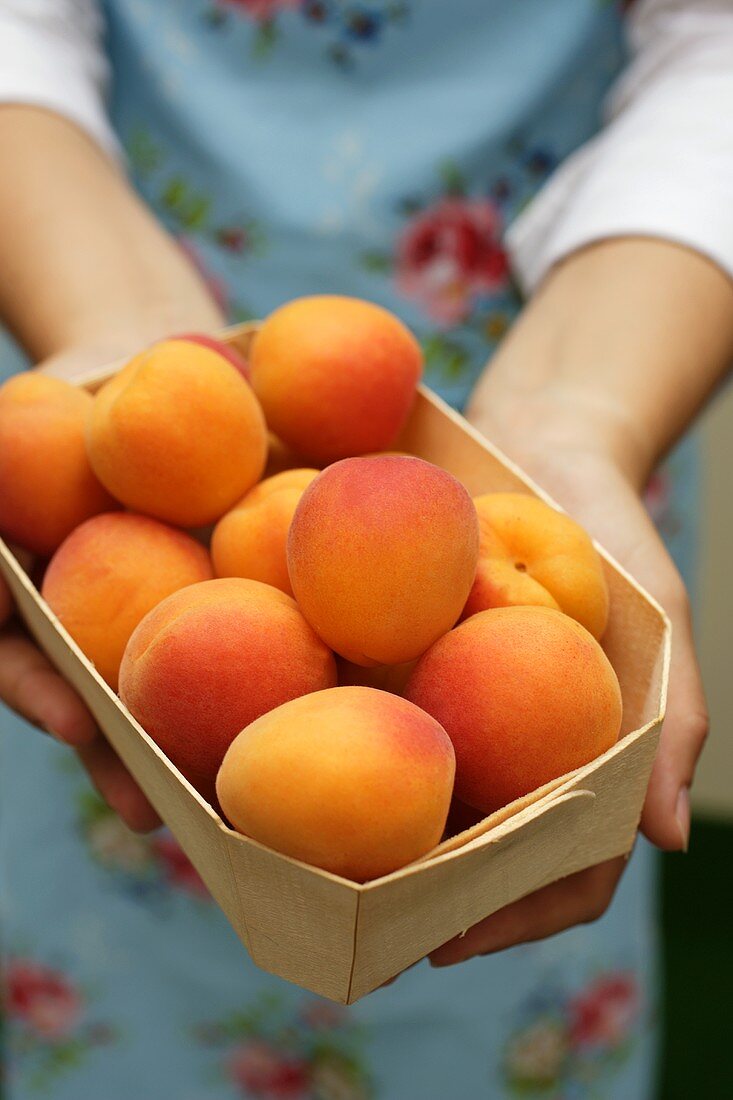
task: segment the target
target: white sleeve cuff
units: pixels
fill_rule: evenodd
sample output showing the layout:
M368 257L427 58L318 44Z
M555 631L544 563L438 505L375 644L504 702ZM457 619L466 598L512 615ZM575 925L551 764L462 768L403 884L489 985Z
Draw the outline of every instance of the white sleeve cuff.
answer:
M530 206L511 227L506 237L515 272L526 291L533 290L553 264L585 245L615 236L652 236L674 241L701 252L733 276L733 2L724 0L641 0L632 30L639 53L619 83L610 102L610 120L606 128L560 167Z
M105 112L104 96L109 73L102 41L103 29L101 15L94 0L4 0L0 5L0 103L33 105L53 111L75 123L112 157L121 159L121 150Z

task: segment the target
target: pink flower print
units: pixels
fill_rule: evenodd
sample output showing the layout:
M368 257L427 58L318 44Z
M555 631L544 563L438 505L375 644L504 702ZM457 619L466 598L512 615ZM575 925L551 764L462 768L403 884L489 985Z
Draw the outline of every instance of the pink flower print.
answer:
M615 1048L621 1045L628 1036L639 1009L639 997L636 979L634 973L616 973L599 978L570 1002L570 1042L573 1047L596 1047Z
M492 200L447 197L415 216L398 240L396 262L396 279L398 291L405 296L416 300L434 321L447 326L456 325L467 320L478 299L501 288L506 280L508 268L507 256L501 244L501 215Z
M253 20L264 22L273 19L279 11L289 8L293 9L301 6L302 0L219 0L219 4L223 7L229 6L239 9Z
M245 1095L270 1100L305 1100L309 1092L309 1065L301 1058L278 1050L262 1040L255 1040L235 1049L229 1061L229 1067L232 1079Z
M152 838L151 845L154 853L158 859L168 882L172 885L191 894L201 897L208 897L209 893L205 884L194 866L173 837L167 833L162 833Z
M7 999L6 1008L8 1015L23 1021L30 1029L46 1039L59 1039L70 1033L78 1023L82 1008L82 999L63 974L29 960L15 960L9 964L6 977L7 987Z

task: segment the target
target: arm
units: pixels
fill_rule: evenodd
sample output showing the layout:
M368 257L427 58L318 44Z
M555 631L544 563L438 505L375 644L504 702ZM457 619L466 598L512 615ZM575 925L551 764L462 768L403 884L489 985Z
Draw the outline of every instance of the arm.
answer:
M656 465L688 427L729 366L733 355L733 281L719 268L696 252L657 239L614 239L585 248L554 269L526 309L476 388L471 407L475 416L493 419L498 432L504 416L522 421L516 428L524 439L538 438L538 446L593 448L602 445L636 490L642 490Z
M552 271L478 385L468 414L474 423L518 461L597 537L664 606L673 623L673 651L667 714L642 817L642 829L657 846L670 850L687 849L690 825L689 789L707 730L706 708L694 648L689 606L683 583L643 506L640 493L651 470L686 427L733 360L733 282L708 260L682 247L648 239L621 239L598 244L576 253ZM551 934L601 915L610 902L625 862L621 858L569 877L504 909L434 953L435 965L446 965Z
M68 120L36 107L0 106L0 147L4 151L0 188L0 317L40 366L70 379L83 376L85 370L126 355L163 334L194 328L211 329L223 323L218 310L179 249L153 219L112 162L89 137ZM0 698L24 717L75 747L103 796L133 827L148 828L157 823L156 815L99 732L82 703L13 620L9 594L0 581Z

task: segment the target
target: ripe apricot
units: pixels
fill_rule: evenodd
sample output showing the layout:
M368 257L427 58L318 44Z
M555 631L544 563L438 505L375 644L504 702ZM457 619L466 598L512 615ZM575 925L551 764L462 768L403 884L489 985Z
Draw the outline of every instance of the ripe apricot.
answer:
M561 610L582 624L597 638L602 637L608 620L609 596L601 558L587 532L569 516L528 494L506 493L487 494L475 499L481 532L479 559L475 580L463 614L464 618L490 608L521 605L545 606Z
M215 776L230 742L247 724L283 703L298 696L336 685L335 659L302 616L293 600L277 589L253 580L227 578L207 581L187 588L163 601L143 619L127 645L120 672L120 696L131 713L193 785L209 800L214 800Z
M394 443L411 410L422 369L422 354L416 339L394 315L372 303L348 297L318 296L297 299L279 308L267 318L254 339L251 352L251 381L265 412L269 427L284 443L316 465L324 465L343 458L387 449Z
M200 527L215 522L260 478L266 461L267 439L264 417L250 386L229 362L211 348L181 339L161 341L134 358L97 393L88 422L87 441L91 464L100 481L127 507L184 527Z
M449 473L432 464L414 457L382 455L344 460L325 469L306 489L293 517L288 543L288 565L293 591L304 615L322 638L340 655L360 665L399 664L412 660L455 624L465 603L475 573L478 550L478 523L473 502L464 487Z
M218 577L236 576L258 580L272 585L292 596L292 589L288 573L286 549L289 529L294 513L305 488L318 474L318 470L301 469L284 471L259 483L229 512L219 521L213 532L211 546L215 572Z
M405 699L366 687L340 687L311 694L278 707L243 730L230 746L218 775L217 792L224 813L239 831L280 852L360 883L386 874L424 855L440 841L446 820L454 777L454 752L448 736L436 721Z
M115 689L123 653L133 631L146 614L166 597L186 586L212 578L212 568L207 550L187 534L146 516L117 512L96 516L80 526L65 540L50 562L42 584L42 594L53 611L104 679Z
M48 557L78 525L95 515L116 508L116 503L93 474L85 446L85 423L94 399L87 392L59 379L34 372L27 372L12 377L0 387L0 530L5 538L40 556Z
M446 730L456 751L456 797L486 814L593 760L616 742L621 727L622 703L618 678L600 645L586 629L564 613L544 607L520 606L483 611L473 616L435 643L419 660L407 684L404 696L434 716Z

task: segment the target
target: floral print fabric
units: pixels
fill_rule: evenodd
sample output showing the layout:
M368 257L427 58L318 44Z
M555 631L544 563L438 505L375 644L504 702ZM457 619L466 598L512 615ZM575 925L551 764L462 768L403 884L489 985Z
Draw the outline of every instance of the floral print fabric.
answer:
M12 1035L17 1055L22 1060L29 1083L34 1091L43 1092L50 1088L58 1078L80 1066L91 1051L112 1041L114 1033L109 1025L92 1017L87 997L66 974L34 959L12 956L6 959L4 976L6 1025Z
M277 47L281 35L298 32L303 24L318 34L324 45L324 59L343 67L357 61L360 48L378 45L390 28L404 26L409 18L411 5L403 0L372 0L368 3L345 0L214 0L208 6L205 14L210 26L225 32L232 29L230 23L238 17L251 23L250 46L253 58L261 58Z
M511 1034L506 1044L503 1065L505 1082L510 1094L523 1097L555 1091L568 1096L592 1095L593 1089L613 1078L615 1071L634 1051L634 1029L638 1022L641 1005L637 974L633 971L618 971L598 974L582 988L570 991L550 985L536 992L519 1010L524 1019Z
M496 0L138 0L105 0L113 72L112 111L135 183L203 274L232 320L258 316L295 294L329 291L366 296L397 310L424 343L429 383L460 408L520 305L502 242L503 231L559 162L598 126L600 99L621 62L616 5L594 0L523 0L521 7ZM348 1010L322 1001L255 968L182 851L167 832L135 837L100 801L67 751L4 712L0 716L0 880L3 964L5 1100L87 1100L170 1100L444 1100L449 1096L559 1100L648 1100L653 1057L655 966L652 852L641 842L606 918L553 939L441 971L421 964ZM690 562L691 456L682 454L653 481L649 506L679 555Z

